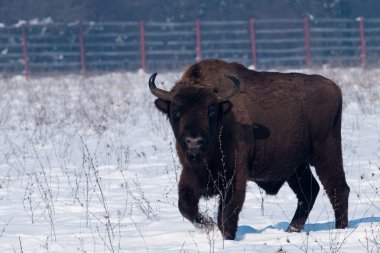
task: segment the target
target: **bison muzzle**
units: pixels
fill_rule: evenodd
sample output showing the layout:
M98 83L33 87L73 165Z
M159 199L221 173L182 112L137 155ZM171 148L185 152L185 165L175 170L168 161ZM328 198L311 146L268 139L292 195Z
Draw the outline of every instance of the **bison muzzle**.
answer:
M347 214L349 190L343 169L341 143L342 94L338 86L333 82L321 76L292 73L260 72L249 70L240 64L211 59L202 61L189 67L169 92L156 87L155 80L157 74L153 74L149 81L150 92L158 98L154 101L157 109L167 115L176 139L176 149L183 168L178 188L179 194L178 206L181 214L196 226L208 229L213 225L212 219L199 211L198 204L201 197L219 196L219 203L217 223L224 239L235 239L239 215L245 199L247 180L253 181L268 194L276 194L286 181L298 199L296 212L288 227L288 232L301 231L313 206L319 190L319 185L311 171L310 166L314 166L317 174L329 198L335 212L336 228L345 228L348 224Z

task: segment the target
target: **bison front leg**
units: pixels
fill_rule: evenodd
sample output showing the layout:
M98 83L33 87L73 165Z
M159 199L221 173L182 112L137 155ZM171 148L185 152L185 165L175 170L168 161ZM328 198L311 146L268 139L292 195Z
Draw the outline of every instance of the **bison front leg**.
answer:
M236 233L238 225L239 214L243 206L244 201L245 197L245 189L246 181L240 185L236 186L235 184L231 185L230 188L225 189L220 195L219 207L218 214L218 226L222 234L224 239L229 240L234 240L236 236Z
M195 192L193 187L191 185L187 184L186 180L181 177L179 185L179 195L178 206L182 216L192 222L194 226L200 229L204 229L208 230L212 229L214 223L211 218L203 214L199 213L198 204L201 196Z

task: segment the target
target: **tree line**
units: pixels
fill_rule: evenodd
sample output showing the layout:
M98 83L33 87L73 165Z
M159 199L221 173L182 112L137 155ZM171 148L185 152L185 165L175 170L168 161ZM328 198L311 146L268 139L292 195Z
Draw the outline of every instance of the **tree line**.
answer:
M0 0L0 23L12 24L22 20L41 19L49 17L58 22L71 22L79 20L88 21L137 21L141 20L152 21L192 21L196 19L205 20L242 20L250 17L261 18L300 18L307 15L317 18L355 18L361 15L368 18L379 17L380 4L379 0L256 0L138 0L26 0Z

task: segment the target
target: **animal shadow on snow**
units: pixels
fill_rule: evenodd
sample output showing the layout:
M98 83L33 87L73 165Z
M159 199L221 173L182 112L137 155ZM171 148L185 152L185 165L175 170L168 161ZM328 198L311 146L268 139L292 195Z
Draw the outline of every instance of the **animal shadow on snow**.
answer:
M248 234L254 234L261 233L268 229L273 229L284 230L284 231L288 228L289 224L288 222L280 222L273 226L268 226L262 229L256 229L250 226L246 225L239 226L237 231L236 238L238 240L242 240ZM329 230L334 229L335 225L335 222L326 222L324 223L317 223L305 224L305 226L303 230L303 232L312 232ZM357 219L349 221L349 225L348 228L356 228L359 224L363 223L380 222L380 217L364 217L366 218Z

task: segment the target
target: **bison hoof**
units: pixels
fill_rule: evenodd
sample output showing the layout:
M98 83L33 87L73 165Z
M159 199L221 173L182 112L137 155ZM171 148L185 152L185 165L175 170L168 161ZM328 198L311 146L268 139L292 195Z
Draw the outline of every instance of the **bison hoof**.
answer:
M237 235L231 235L227 233L228 234L224 234L223 236L224 240L235 240L236 236Z
M348 227L348 222L347 220L345 221L337 221L335 227L337 229L344 229Z
M212 219L212 218L205 214L203 214L199 213L192 223L197 228L204 231L208 232L212 230L213 230L215 224Z
M291 225L290 224L286 231L287 232L297 232L297 233L301 232L301 228L298 228Z

